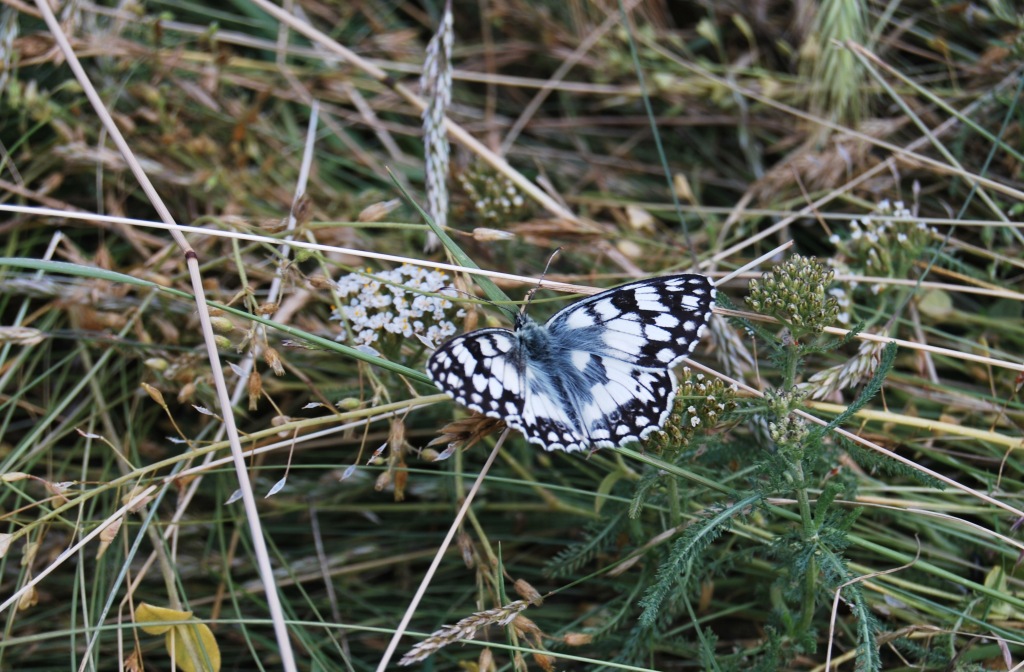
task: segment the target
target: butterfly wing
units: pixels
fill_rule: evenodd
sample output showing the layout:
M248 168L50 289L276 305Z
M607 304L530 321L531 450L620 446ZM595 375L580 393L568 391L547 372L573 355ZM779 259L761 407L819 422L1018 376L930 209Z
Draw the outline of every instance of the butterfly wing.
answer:
M669 368L694 350L712 313L715 291L709 278L693 273L637 281L592 296L571 305L555 314L546 325L553 337L584 350L647 368Z
M603 292L573 304L554 315L546 326L554 349L566 351L571 366L563 374L567 403L574 408L587 442L594 447L614 447L642 439L663 426L671 410L678 386L671 367L694 350L713 311L715 290L709 279L702 275L686 274L638 281Z
M451 339L436 350L428 360L426 370L428 375L435 384L457 402L473 410L498 419L520 414L523 406L523 371L517 360L517 339L515 333L507 329L492 328L473 331Z
M668 418L677 389L675 376L670 369L640 367L622 360L598 355L591 355L584 375L587 385L586 391L575 394L571 403L575 404L589 445L595 448L619 446L645 438L662 427Z
M430 356L426 368L427 374L438 387L461 405L490 417L503 420L511 427L523 433L527 440L549 449L583 449L584 439L578 429L578 422L569 415L573 409L567 408L549 369L528 364L519 334L506 329L482 329L467 333L447 341Z

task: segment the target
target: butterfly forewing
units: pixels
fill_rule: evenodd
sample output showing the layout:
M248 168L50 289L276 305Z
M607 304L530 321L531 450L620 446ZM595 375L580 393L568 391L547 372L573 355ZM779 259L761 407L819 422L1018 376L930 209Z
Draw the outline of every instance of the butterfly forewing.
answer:
M641 366L666 368L676 363L696 347L703 329L710 318L714 302L714 287L706 276L688 274L637 281L587 298L569 306L552 317L547 326L552 333L561 334L569 341L587 341L587 347L596 352Z
M670 367L694 350L714 306L714 288L709 279L699 275L677 275L634 282L590 297L564 308L543 325L521 317L516 330L482 329L449 340L431 356L426 370L434 382L459 403L491 417L502 419L525 435L528 440L551 450L569 451L616 446L641 439L660 428L668 418L677 385Z
M491 417L502 419L509 415L521 413L524 405L522 390L523 372L516 364L515 357L509 355L517 346L516 333L506 329L481 329L453 338L435 351L428 361L427 372L435 384L460 404Z

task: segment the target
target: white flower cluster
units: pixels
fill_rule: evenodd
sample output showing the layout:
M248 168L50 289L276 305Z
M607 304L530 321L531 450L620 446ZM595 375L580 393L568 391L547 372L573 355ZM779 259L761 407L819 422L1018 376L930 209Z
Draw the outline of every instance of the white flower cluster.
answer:
M461 186L471 201L478 217L486 224L497 225L519 219L526 213L527 203L514 184L506 178L496 174L488 167L477 164L457 175Z
M393 334L408 338L415 334L436 345L456 333L456 326L449 318L455 306L449 299L423 294L428 293L456 296L455 290L450 286L447 274L405 264L395 270L375 272L372 276L354 273L340 277L335 286L340 299L348 299L348 304L340 306L334 313L334 318L347 321L356 345L369 345L380 340L381 334ZM454 312L454 317L462 317L465 313L461 308ZM343 340L346 336L339 336L337 340Z
M920 247L936 233L935 229L918 220L912 211L906 207L903 201L891 203L887 198L878 203L874 210L867 216L851 222L849 239L845 241L835 234L830 237L830 242L840 246L870 248L881 244L890 244L894 238L896 243L904 247ZM872 266L872 259L868 258L867 266Z
M830 236L829 241L836 246L840 259L829 262L843 273L852 273L858 268L863 275L902 278L907 277L916 261L936 236L938 232L921 220L901 201L891 202L886 198L877 204L870 214L851 222L848 237ZM870 286L871 292L877 295L885 291L887 285L876 283ZM851 282L849 287L854 290L859 283Z

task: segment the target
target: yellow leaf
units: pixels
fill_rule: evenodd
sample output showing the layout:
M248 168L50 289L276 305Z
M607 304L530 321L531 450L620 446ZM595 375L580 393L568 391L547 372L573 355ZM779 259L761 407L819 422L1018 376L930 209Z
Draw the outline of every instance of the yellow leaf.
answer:
M219 672L221 665L220 651L214 635L209 627L195 619L191 611L183 611L142 603L136 610L136 623L148 634L165 634L165 644L177 667L184 672Z
M221 659L219 649L212 631L206 624L197 621L192 624L175 626L166 635L166 644L169 652L173 648L175 664L184 672L219 672L221 665ZM195 652L195 659L190 653Z
M171 629L172 625L164 625L160 623L169 622L173 623L192 619L192 611L182 611L143 603L136 609L135 622L140 625L144 632L155 635L164 634Z

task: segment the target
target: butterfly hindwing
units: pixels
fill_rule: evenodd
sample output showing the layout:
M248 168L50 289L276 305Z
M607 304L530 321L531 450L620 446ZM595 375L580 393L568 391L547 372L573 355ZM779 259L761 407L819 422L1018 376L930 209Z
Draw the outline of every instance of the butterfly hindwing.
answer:
M517 318L517 330L481 329L452 339L436 350L427 363L428 376L458 403L490 417L501 419L524 434L527 440L550 450L570 451L617 446L644 438L665 424L678 386L670 367L694 350L714 306L714 288L709 279L699 275L677 275L634 282L584 299L556 313L546 324L540 325L524 315Z
M611 447L645 438L664 424L671 409L677 386L674 375L670 370L638 367L620 360L593 355L594 359L603 370L600 379L594 381L590 402L582 407L580 414L591 442L596 447Z

